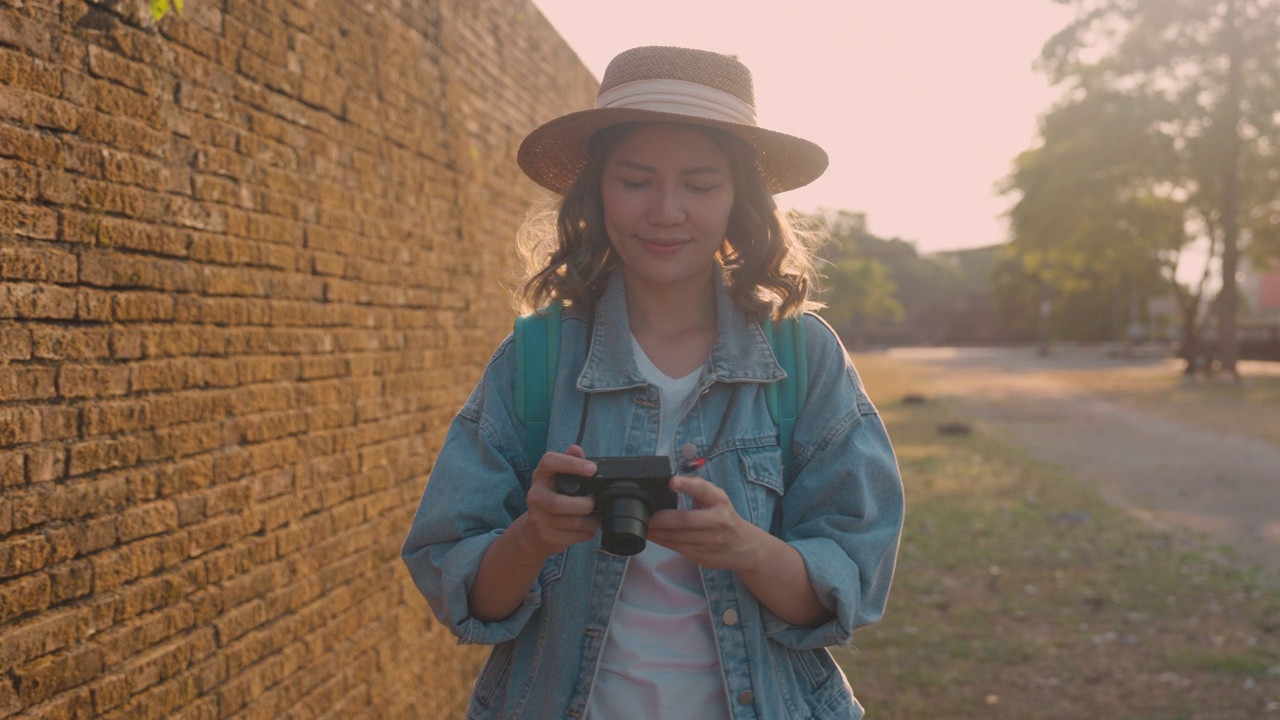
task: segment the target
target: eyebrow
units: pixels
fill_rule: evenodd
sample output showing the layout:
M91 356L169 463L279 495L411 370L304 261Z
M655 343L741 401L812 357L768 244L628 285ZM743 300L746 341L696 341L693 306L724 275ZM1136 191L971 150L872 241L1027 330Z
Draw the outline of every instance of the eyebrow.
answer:
M703 174L718 174L722 172L721 168L716 166L698 166L681 170L680 174L684 176ZM650 166L634 161L624 159L617 162L620 166L639 171L653 173L657 170Z

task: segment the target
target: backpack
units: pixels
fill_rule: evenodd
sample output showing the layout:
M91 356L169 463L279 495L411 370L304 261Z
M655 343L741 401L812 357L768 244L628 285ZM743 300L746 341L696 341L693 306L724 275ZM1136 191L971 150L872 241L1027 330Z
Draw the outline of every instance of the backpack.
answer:
M517 419L526 427L526 457L532 464L546 452L551 391L555 383L559 357L561 307L554 303L541 310L515 319L514 335L516 369L515 386L515 404ZM770 346L787 375L786 379L766 385L766 402L771 419L778 428L784 475L790 463L794 426L807 393L807 362L803 318L792 317L777 321L769 319L761 321L761 327Z

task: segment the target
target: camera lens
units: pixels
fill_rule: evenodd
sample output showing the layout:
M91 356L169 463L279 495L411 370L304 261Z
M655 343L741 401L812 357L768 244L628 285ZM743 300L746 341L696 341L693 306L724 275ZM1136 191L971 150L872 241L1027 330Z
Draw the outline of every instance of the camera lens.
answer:
M601 528L602 535L601 542L603 548L613 554L625 556L637 554L643 550L646 544L647 525L651 512L651 504L645 496L628 493L607 497L602 515Z

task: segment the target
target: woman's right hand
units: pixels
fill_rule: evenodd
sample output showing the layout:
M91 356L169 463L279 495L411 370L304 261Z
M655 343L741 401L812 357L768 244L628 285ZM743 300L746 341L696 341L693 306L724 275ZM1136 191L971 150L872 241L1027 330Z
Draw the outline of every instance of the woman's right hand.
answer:
M547 559L574 544L593 538L600 523L593 514L594 498L562 495L554 490L554 475L561 472L583 475L594 475L595 465L587 461L581 448L575 445L563 453L545 453L532 474L531 486L526 498L528 510L490 544L483 557L468 596L469 614L482 621L498 621L510 616L520 605Z
M558 473L592 476L596 470L595 464L585 460L585 454L581 447L573 444L563 453L545 453L532 474L531 486L526 498L528 512L521 518L526 542L543 557L550 557L563 551L571 545L594 538L599 526L599 518L593 515L594 499L589 496L568 496L555 491L554 476Z

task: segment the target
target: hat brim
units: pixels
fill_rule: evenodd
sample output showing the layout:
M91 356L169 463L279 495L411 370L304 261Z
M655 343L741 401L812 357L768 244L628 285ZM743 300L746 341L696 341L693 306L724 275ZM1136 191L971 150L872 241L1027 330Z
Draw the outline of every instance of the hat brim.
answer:
M588 162L588 143L595 133L607 127L630 122L672 122L720 129L742 139L755 149L757 167L769 192L775 194L804 186L821 176L829 162L826 152L817 144L798 137L754 126L677 114L630 108L600 108L575 112L554 119L533 130L521 144L517 156L518 165L529 177L543 187L563 196L572 186Z

